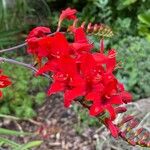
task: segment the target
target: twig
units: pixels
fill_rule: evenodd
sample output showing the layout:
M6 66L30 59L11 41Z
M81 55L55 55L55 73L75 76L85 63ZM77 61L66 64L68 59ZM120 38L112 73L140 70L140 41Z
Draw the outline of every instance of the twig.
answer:
M2 57L0 57L0 62L7 62L13 64L19 65L25 67L34 71L35 72L39 71L38 70L30 64L28 64L21 62L11 59ZM50 76L44 73L42 75L49 79L52 79L49 77Z
M33 124L38 125L36 126L40 126L44 123L36 121L32 119L20 118L13 116L8 115L0 114L0 117L5 118L12 120L18 121L21 120L28 121L32 123Z
M13 120L13 121L17 127L20 131L21 132L23 133L23 130L20 124L15 120ZM20 135L21 138L22 136L23 142L25 142L25 139L23 135Z
M146 118L147 120L150 115L150 112L145 115L147 116L144 116L144 117L137 127L142 127L142 126L145 122Z
M26 41L25 43L19 45L9 48L0 50L0 53L11 51L17 49L21 48L27 45Z
M32 119L26 119L26 121L28 121L32 123L33 124L38 125L36 126L40 126L44 123L36 121Z

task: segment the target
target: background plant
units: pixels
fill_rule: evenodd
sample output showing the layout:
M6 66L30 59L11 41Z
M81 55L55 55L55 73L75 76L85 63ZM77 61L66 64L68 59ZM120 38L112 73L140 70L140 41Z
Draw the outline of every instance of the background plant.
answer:
M8 139L4 137L0 137L0 148L8 148L6 149L10 148L14 150L21 150L19 149L24 150L30 150L30 149L38 146L43 143L41 142L43 141L38 140L40 141L34 141L28 142L24 144L19 144L12 140ZM0 128L0 134L2 135L21 136L21 135L24 136L28 136L32 134L30 133L24 132L12 130Z
M14 115L20 117L27 118L31 118L35 116L36 116L36 109L35 111L36 106L40 105L44 102L45 98L45 93L43 90L45 86L47 81L41 77L37 78L34 78L32 72L22 67L15 66L11 66L7 63L0 66L2 66L2 69L6 70L5 73L10 76L13 81L13 82L12 86L8 89L5 89L3 90L5 98L4 100L0 102L0 113L5 114ZM22 60L23 59L22 57L18 57L17 61L18 60ZM13 70L13 74L11 73L12 68Z

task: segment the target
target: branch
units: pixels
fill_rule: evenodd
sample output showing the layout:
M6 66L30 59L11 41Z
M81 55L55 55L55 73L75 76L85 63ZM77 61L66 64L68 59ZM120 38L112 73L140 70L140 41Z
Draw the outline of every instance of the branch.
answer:
M39 71L38 70L30 64L28 64L14 60L12 59L0 57L0 62L7 62L13 64L19 65L25 67L34 71L35 72ZM52 78L48 77L50 76L44 73L42 75L47 78L50 79Z
M9 48L0 50L0 54L1 53L5 52L10 51L21 48L27 45L26 41L25 43L19 45Z
M33 124L38 125L36 126L41 126L42 124L42 122L39 122L35 120L31 119L24 118L20 118L13 116L8 115L0 114L0 118L6 118L11 120L20 121L18 120L28 121L32 123Z

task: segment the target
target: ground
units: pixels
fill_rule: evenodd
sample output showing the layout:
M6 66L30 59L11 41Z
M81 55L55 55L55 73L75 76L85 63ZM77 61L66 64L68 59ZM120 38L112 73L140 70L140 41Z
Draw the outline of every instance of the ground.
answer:
M45 102L41 107L37 108L37 117L27 121L1 120L1 126L6 128L19 130L18 129L30 132L38 132L39 134L35 136L34 134L32 137L23 137L15 138L17 137L12 137L10 138L19 143L25 143L31 140L43 140L43 145L42 143L40 147L34 148L34 150L104 150L116 150L115 146L116 144L108 143L110 144L112 148L108 147L107 149L107 143L103 149L101 145L103 141L101 143L100 139L110 138L109 132L105 128L101 127L90 127L83 129L83 131L79 134L76 130L75 126L78 122L77 114L70 108L71 109L66 109L63 104L63 98L61 94L57 95L54 95L48 98ZM146 108L143 101L141 101L140 105L138 105L142 108ZM129 149L127 146L124 150ZM42 123L44 126L40 127ZM139 150L138 148L135 150Z

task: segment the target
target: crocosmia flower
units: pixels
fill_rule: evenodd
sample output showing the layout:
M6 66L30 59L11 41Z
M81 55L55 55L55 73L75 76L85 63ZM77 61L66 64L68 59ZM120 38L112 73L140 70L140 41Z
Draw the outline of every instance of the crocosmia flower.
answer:
M58 30L60 28L61 24L64 19L73 20L77 19L76 18L77 9L76 11L76 9L66 8L68 9L63 10L59 18L58 26Z
M76 15L77 11L76 9L66 8L68 9L63 10L60 16L60 19L58 20L62 20L66 19L71 20L75 20L76 18L75 13Z
M11 83L11 82L8 76L2 74L2 70L0 70L0 89L3 88L4 88L10 85ZM3 93L2 95L2 91L0 91L0 97L2 97Z
M46 35L52 32L51 31L50 28L41 26L34 28L28 35L26 39L27 45L27 51L29 54L33 54L34 55L36 60L37 60L40 65L41 61L43 54L45 56L47 53L45 55L45 51L44 50L42 54L41 53L39 54L40 48L38 41L40 38L48 36ZM40 54L42 55L42 56L40 56Z
M28 40L32 38L40 38L45 36L50 33L51 33L51 32L50 28L42 26L40 26L35 28L31 31L30 32L27 37L27 41Z
M32 30L27 38L28 48L28 52L39 58L39 59L43 61L37 72L36 71L36 76L40 75L44 73L48 73L52 79L52 83L49 88L47 93L49 96L58 92L64 92L64 106L69 107L72 103L74 101L78 100L79 97L84 104L88 104L87 108L88 108L90 116L99 117L105 125L111 132L112 136L117 137L119 133L119 129L117 127L113 122L116 118L118 113L125 112L127 108L119 106L123 104L130 102L132 98L131 94L125 91L123 84L119 82L114 73L117 67L117 63L116 58L117 53L115 49L111 49L104 53L104 38L101 39L100 44L99 52L92 52L94 45L89 39L83 26L78 27L73 23L69 31L73 39L68 40L66 34L59 31L61 23L64 19L73 20L76 22L76 9L67 8L66 10L63 10L60 16L57 30L54 34L47 36L46 33L50 32L50 29L44 27L40 28L36 28ZM97 28L97 25L92 28ZM82 106L85 107L85 105Z

